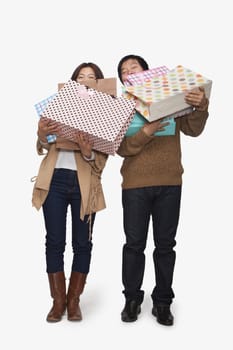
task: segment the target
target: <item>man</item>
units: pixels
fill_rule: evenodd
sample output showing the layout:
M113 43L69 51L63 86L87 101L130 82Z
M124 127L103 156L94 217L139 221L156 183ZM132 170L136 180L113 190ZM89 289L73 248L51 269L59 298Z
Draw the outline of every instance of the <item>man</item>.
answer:
M176 243L175 239L179 218L183 169L181 159L180 132L195 137L202 133L208 117L208 102L203 88L198 88L187 93L184 100L193 107L193 112L183 117L176 118L176 132L174 136L154 136L154 132L162 130L166 124L161 120L145 124L137 133L132 136L124 138L118 150L118 154L124 158L121 170L123 179L122 188L123 218L126 241L123 247L122 278L126 302L121 315L122 322L136 322L145 293L141 288L143 280L145 265L145 251L150 218L152 216L154 247L153 257L156 283L151 295L153 303L152 313L160 324L168 326L173 324L174 320L170 308L174 295L172 288L173 275L176 255L173 249ZM118 65L118 76L123 84L128 75L148 69L148 64L142 57L135 55L127 55L121 59Z

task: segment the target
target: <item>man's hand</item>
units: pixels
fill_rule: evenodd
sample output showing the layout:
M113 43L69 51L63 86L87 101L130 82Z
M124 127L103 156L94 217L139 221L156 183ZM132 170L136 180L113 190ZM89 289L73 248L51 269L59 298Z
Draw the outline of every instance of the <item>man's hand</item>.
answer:
M145 124L142 129L146 135L151 136L157 131L163 131L166 126L169 125L169 122L165 122L161 119Z
M199 87L187 92L185 96L185 102L196 108L196 110L203 111L207 109L208 105L208 100L205 95L205 92L203 87Z

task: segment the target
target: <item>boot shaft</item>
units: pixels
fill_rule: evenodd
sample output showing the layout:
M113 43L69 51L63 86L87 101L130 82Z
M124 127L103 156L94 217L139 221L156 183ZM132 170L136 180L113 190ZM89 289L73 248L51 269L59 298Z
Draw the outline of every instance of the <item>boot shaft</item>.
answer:
M48 273L49 284L50 288L50 292L53 299L61 299L65 298L66 294L66 287L65 276L63 271L59 272L53 273Z
M87 274L85 274L78 272L73 271L71 274L70 279L68 290L68 299L71 295L72 297L74 296L78 298L82 293L86 282Z
M65 277L64 272L57 272L55 273L48 273L49 284L50 288L50 292L53 299L53 305L48 315L47 316L47 321L50 322L57 322L61 320L66 308L66 290Z
M87 275L79 272L72 272L70 278L67 297L67 316L69 321L78 321L82 320L82 315L81 310L79 304L79 298L83 291L86 280Z

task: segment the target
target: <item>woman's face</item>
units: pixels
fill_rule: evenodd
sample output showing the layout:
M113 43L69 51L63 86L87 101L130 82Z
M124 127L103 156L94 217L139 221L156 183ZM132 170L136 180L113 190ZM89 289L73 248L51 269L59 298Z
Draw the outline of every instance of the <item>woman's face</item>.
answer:
M96 78L94 70L90 67L86 67L81 69L76 80L78 82L80 82L88 80L96 80Z
M121 77L123 82L127 80L127 76L131 74L136 73L143 71L143 69L136 59L129 59L122 64L121 69Z

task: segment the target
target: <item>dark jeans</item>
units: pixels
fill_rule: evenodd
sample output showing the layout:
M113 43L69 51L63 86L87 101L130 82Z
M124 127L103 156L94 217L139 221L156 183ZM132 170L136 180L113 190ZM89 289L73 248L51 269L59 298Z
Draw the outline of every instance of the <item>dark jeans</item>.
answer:
M151 295L154 304L171 304L174 294L172 288L173 275L176 255L173 249L176 243L175 239L179 218L181 191L181 186L155 186L123 190L122 195L123 211L124 229L126 237L126 242L123 247L122 277L124 288L124 292L126 299L132 299L137 300L140 304L143 300L144 292L141 288L143 280L145 265L145 252L150 216L152 216L154 246L153 259L154 263L156 284Z
M47 273L54 273L60 271L64 271L64 256L66 241L66 227L67 211L69 204L71 209L72 227L72 242L73 254L72 271L75 271L87 274L89 271L91 257L92 243L90 239L90 227L87 214L82 222L80 217L81 194L77 176L77 172L69 169L55 169L52 179L48 195L43 205L43 211L47 233L46 236L46 255ZM95 214L92 214L91 223L91 231L94 222Z

